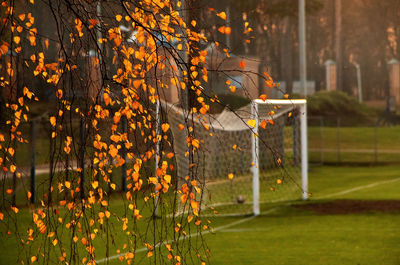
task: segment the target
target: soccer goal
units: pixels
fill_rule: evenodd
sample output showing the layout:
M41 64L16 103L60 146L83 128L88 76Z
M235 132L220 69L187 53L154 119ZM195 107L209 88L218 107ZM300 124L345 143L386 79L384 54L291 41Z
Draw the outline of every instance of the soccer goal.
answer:
M307 123L306 100L258 100L254 100L248 105L236 110L225 109L220 114L204 116L186 112L176 106L165 102L161 102L161 109L171 127L172 137L171 147L175 154L175 177L178 187L186 181L190 170L194 170L201 188L201 206L203 214L240 215L253 214L260 215L260 204L306 199L308 195L307 178L308 163L307 146ZM199 140L199 149L195 154L190 164L188 157L187 128L183 129L182 125L187 123L190 119L193 128L189 128Z

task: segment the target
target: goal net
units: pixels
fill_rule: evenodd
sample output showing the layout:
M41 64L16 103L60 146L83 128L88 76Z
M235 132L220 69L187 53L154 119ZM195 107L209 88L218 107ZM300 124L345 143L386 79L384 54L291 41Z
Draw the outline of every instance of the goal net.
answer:
M201 208L203 214L239 215L253 214L258 215L262 204L301 199L307 199L307 163L306 100L253 100L250 104L234 111L226 109L219 114L205 116L188 113L177 107L165 102L161 102L161 109L171 128L173 139L171 144L175 155L175 177L178 187L187 181L189 169L195 170L203 192L201 196ZM199 141L199 149L190 164L188 156L187 130L182 127L188 120L192 121L194 135Z

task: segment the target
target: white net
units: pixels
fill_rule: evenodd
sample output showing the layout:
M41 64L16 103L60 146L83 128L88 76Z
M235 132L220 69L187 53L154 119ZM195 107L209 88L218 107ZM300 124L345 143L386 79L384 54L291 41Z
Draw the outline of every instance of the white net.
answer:
M259 196L260 204L294 200L301 198L301 148L300 139L299 106L294 104L283 105L259 104L257 115L251 115L251 104L234 111L226 109L218 115L200 116L186 114L179 108L170 104L162 102L162 109L171 126L176 163L176 175L178 186L184 182L190 167L195 170L204 191L201 202L202 210L204 214L215 212L226 215L244 215L253 213L253 206L252 169L253 165L252 150L254 131L251 126L254 119L258 116L259 151L258 155L260 191ZM186 130L179 124L185 124L186 119L192 119L194 128L195 137L200 140L200 149L196 153L191 166L187 155L188 147L186 140Z

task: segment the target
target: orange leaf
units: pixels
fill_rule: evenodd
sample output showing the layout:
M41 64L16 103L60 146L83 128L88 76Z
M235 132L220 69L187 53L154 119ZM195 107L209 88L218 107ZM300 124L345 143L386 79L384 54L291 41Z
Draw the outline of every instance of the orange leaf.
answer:
M122 17L122 16L118 14L117 16L116 14L116 19L119 23L121 21Z
M4 42L3 43L0 47L0 54L3 55L7 53L8 51L8 44Z
M115 145L110 145L109 148L109 154L113 157L115 157L118 153L118 149L113 146Z
M164 133L168 131L170 127L171 126L167 123L165 123L161 125L161 128Z
M141 80L135 80L133 81L133 85L137 90L139 88L142 82Z
M260 128L261 127L264 129L266 129L267 123L264 119L260 124Z
M227 27L224 26L222 26L218 28L218 31L223 34L225 33L225 28Z
M103 99L106 105L106 106L110 104L111 100L111 99L108 93L104 93L103 95Z
M259 96L260 99L264 101L266 101L267 97L265 94L263 94Z
M98 20L94 19L89 19L89 23L93 26L96 26L94 25L98 24Z
M61 99L63 95L63 91L60 89L59 88L56 92L56 97L60 99Z
M243 61L240 62L240 66L243 70L244 69L246 65L247 64Z

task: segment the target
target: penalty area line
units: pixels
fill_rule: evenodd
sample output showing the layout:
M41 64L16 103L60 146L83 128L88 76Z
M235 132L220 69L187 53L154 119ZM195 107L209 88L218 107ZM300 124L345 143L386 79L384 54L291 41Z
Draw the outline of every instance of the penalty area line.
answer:
M346 190L339 192L333 193L323 196L313 197L317 199L329 198L337 196L343 195L357 191L374 187L381 185L386 184L392 183L400 181L400 178L396 178L394 179L376 182L369 184L356 187Z

